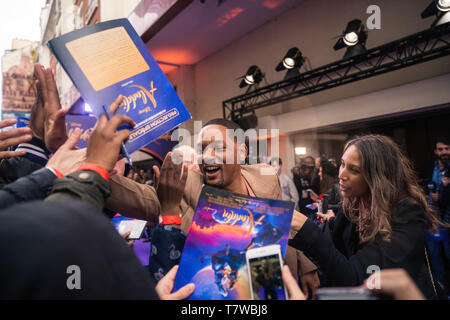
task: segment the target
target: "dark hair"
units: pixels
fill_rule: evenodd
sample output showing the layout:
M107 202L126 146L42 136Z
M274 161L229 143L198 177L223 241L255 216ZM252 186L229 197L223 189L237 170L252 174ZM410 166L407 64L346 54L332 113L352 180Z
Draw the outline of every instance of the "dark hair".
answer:
M450 145L449 139L446 137L439 137L435 139L435 145L434 143L435 149L438 143L441 143L446 145Z
M222 118L215 118L206 122L206 124L202 127L205 127L209 125L218 125L228 128L226 129L235 130L242 129L241 126L234 122L230 120ZM249 149L250 151L249 138L245 136L245 140L244 143L246 147L247 151L247 155L245 160L244 163L247 164L249 163Z
M331 177L336 178L338 177L339 171L337 167L332 164L328 158L322 156L321 158L320 165L322 168L322 174L325 174Z
M332 164L326 156L321 156L320 166L322 170L322 178L320 181L319 185L320 193L324 194L329 193L330 189L338 182L338 168Z
M270 159L270 164L271 166L273 162L277 162L280 166L282 165L282 161L281 158L277 157L274 157Z
M222 118L214 118L216 119L212 119L207 122L206 123L203 127L205 127L209 125L220 125L226 127L227 129L231 129L235 130L240 129L242 128L236 123L230 120L229 120Z
M439 222L428 205L425 195L419 185L417 176L413 169L410 161L405 157L396 143L390 137L379 135L364 135L351 140L344 146L344 152L351 146L356 147L361 159L361 173L369 188L369 198L344 198L343 203L344 214L349 220L357 225L362 243L372 241L379 232L385 240L390 240L391 233L392 209L400 200L411 199L423 207L432 230L436 232ZM369 209L362 215L363 208Z

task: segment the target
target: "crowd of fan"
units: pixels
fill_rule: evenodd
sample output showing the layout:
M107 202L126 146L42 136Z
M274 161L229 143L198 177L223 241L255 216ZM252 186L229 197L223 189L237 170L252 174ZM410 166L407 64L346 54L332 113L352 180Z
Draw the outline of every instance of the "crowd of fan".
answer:
M29 128L12 129L0 132L0 176L2 187L0 191L0 299L185 299L196 289L192 283L172 293L179 258L168 257L168 246L182 251L198 197L203 184L250 196L288 200L295 203L289 243L282 272L282 278L291 299L312 299L318 287L359 287L397 299L445 299L445 287L433 278L427 248L426 231L436 234L439 230L448 230L449 182L447 165L450 155L448 140L437 143L438 157L431 177L440 185L436 195L430 196L439 209L431 207L408 160L390 138L378 135L366 135L348 141L339 160L307 157L292 170L292 179L282 172L282 159L273 157L270 162L277 172L270 175L260 173L268 164L245 165L241 162L248 154L245 144L241 145L226 131L239 129L239 125L224 119L213 119L205 124L199 136L203 162L196 165L189 161L183 164L173 160L177 153L168 153L161 167L153 167L154 172L134 167L126 172L124 159L118 161L121 145L129 136L129 130L116 130L124 123L134 126L133 120L123 115L115 115L110 121L102 115L91 135L86 149L75 148L82 131L76 130L67 138L65 123L66 110L62 110L52 71L37 64L35 68L38 84L38 96L32 110ZM152 246L148 267L144 268L125 241L112 226L110 219L116 212L128 217L146 220L153 225ZM67 271L75 265L82 269L82 290L70 290ZM112 114L119 108L123 97L119 97L109 106ZM2 120L0 128L12 127L15 120ZM222 132L223 142L211 137L211 131ZM375 266L382 270L372 275L366 271ZM379 286L369 285L374 276L379 279ZM234 149L231 159L229 149Z

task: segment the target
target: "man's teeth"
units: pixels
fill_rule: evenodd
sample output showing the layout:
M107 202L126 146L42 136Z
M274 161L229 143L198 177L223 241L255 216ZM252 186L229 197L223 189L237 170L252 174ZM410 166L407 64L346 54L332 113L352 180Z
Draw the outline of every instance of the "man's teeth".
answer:
M205 168L206 171L214 171L219 169L219 167L217 166L213 166Z

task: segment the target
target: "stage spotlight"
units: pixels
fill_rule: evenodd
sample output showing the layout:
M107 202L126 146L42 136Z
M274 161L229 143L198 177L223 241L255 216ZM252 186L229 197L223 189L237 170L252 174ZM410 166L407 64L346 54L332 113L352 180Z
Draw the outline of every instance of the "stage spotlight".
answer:
M339 50L343 48L347 47L347 50L344 56L344 59L358 55L366 51L365 45L367 38L367 32L364 25L360 19L356 19L349 22L345 30L335 45L333 50Z
M284 79L286 79L294 77L300 75L299 70L303 64L305 60L302 55L301 51L298 48L294 47L288 50L288 51L282 60L277 66L275 70L279 72L287 69L288 70L286 74Z
M423 18L427 18L434 15L436 16L436 19L431 26L432 27L444 24L450 21L450 0L433 0L428 6L421 14L422 19Z
M239 77L243 79L238 87L243 88L247 86L251 87L255 86L261 82L264 76L260 69L255 65L252 65L248 70L246 74L242 77Z

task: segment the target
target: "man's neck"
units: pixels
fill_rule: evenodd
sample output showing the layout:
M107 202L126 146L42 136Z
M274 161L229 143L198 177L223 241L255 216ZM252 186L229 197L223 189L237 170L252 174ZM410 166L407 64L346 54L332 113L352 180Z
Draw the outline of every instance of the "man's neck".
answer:
M238 194L249 195L249 193L245 184L244 178L243 177L241 171L239 171L239 173L237 176L229 186L224 187L224 189Z

